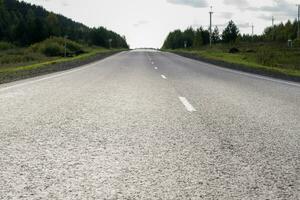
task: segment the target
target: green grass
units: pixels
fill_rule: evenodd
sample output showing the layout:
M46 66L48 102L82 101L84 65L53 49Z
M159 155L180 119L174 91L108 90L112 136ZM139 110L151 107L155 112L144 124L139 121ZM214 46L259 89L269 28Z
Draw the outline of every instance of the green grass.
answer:
M189 49L167 50L176 53L186 53L193 54L201 58L205 58L211 60L219 61L231 64L239 65L245 67L254 69L260 71L267 72L273 74L280 74L288 76L300 77L300 49L288 49L284 47L274 46L269 47L260 45L251 45L243 45L237 46L241 52L233 54L227 52L230 47L223 45L218 45L212 48L205 47L201 49L195 50ZM251 50L251 52L247 51Z
M0 51L0 84L12 81L35 76L39 75L53 72L72 68L79 65L85 61L91 60L95 57L99 55L103 55L103 56L111 54L115 52L119 52L126 49L107 49L96 47L85 47L84 52L86 52L76 56L70 57L49 57L37 52L33 52L27 48L17 48L11 49L4 51ZM65 63L65 65L57 65Z
M44 67L50 65L56 64L73 61L78 60L84 60L94 56L98 54L105 53L113 51L119 51L118 49L112 50L100 48L96 49L89 50L91 51L87 53L86 53L73 57L62 58L58 58L56 57L46 61L27 65L25 65L27 64L18 66L2 67L0 69L0 73L7 72L14 72L22 70L31 70Z

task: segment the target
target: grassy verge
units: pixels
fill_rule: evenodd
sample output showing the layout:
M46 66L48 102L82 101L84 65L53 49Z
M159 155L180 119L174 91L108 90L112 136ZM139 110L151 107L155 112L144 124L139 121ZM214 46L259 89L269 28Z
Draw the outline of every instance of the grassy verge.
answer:
M0 66L0 83L5 83L26 78L58 71L69 69L101 59L118 52L122 51L122 49L112 49L112 50L100 48L90 48L85 51L88 53L84 53L77 56L64 58L62 57L41 57L33 61L22 63L18 63L3 65Z
M300 51L296 49L291 49L293 50L278 48L278 47L271 49L272 48L250 47L248 45L247 49L239 46L240 52L236 53L227 53L229 48L222 46L211 48L205 48L197 50L188 50L184 49L170 50L166 50L171 52L187 57L195 59L225 67L258 74L270 76L287 80L298 81L300 82Z

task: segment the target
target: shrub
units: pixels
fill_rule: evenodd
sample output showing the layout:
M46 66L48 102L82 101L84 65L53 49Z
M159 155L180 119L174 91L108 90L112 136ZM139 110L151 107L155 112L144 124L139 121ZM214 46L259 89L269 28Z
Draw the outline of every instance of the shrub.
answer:
M293 44L295 48L296 47L300 47L300 39L295 39L297 40L294 40Z
M39 52L42 53L47 56L62 56L64 55L65 47L65 43L66 45L66 51L67 55L72 55L76 54L77 55L83 53L84 53L83 46L75 42L68 39L63 38L59 37L51 37L39 43L35 44L30 47L31 51L35 52Z
M256 50L252 49L247 49L246 52L249 53L256 53Z
M47 43L43 45L40 50L44 55L52 57L55 56L62 56L64 53L64 47L56 43Z
M278 57L276 53L276 52L269 48L260 48L256 54L257 62L263 65L272 66L273 66L277 63L277 59Z
M14 45L10 43L6 42L0 42L0 50L4 50L13 49L14 47Z
M4 56L0 56L0 64L8 64L23 63L30 62L42 59L41 54L30 53L28 54L24 55L14 54L16 55L11 54L7 54Z
M230 48L229 53L235 54L233 53L239 53L240 51L238 48L234 47L232 48Z

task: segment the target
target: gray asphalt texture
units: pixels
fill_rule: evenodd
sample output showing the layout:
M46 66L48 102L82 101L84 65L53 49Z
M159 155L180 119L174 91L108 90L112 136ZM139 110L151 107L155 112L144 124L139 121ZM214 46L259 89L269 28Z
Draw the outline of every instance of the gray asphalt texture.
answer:
M92 64L71 70L16 82L0 86L0 199L111 199L255 199L272 200L277 199L300 200L300 84L261 77L233 71L163 52L136 50L121 53ZM185 97L197 112L188 112L178 97ZM160 75L165 75L168 79L163 79Z

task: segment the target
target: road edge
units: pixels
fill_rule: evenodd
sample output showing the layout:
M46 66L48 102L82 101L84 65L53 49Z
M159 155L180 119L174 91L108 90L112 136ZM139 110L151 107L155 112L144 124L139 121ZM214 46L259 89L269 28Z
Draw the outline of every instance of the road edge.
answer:
M46 65L40 68L31 69L29 70L25 70L14 72L7 73L1 74L0 72L0 84L4 84L8 83L25 79L32 78L43 75L51 74L51 73L63 71L78 67L98 61L106 58L121 52L126 51L124 50L115 50L117 51L104 52L93 55L84 59L77 59L69 61L53 64Z
M182 52L171 51L167 51L165 52L173 53L180 56L207 63L226 68L235 70L249 73L264 76L283 80L296 82L300 83L300 77L296 76L287 75L279 72L271 71L260 69L255 69L248 66L234 63L231 63L223 61L217 60L201 57L198 55L192 53Z

